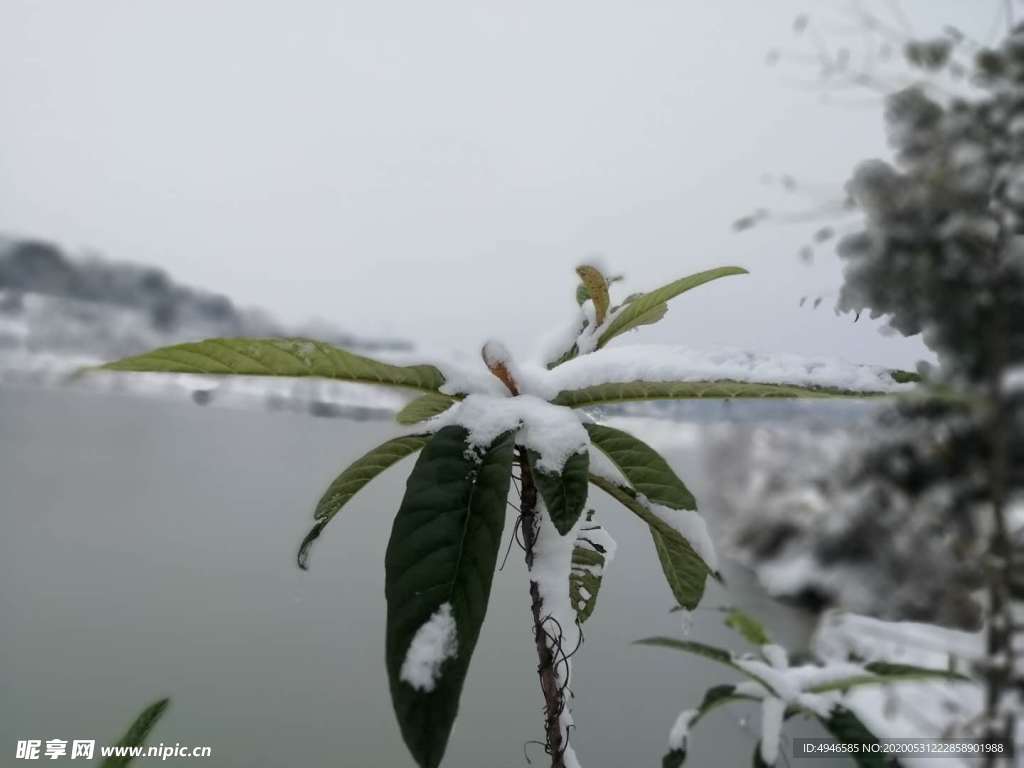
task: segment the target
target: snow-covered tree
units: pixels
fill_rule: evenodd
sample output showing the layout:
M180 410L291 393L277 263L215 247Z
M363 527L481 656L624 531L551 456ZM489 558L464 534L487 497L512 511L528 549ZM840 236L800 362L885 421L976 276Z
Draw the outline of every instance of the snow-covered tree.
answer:
M867 586L873 614L967 626L984 621L984 646L968 654L981 695L976 711L965 711L949 732L1008 747L982 757L983 765L1019 765L1024 707L1024 604L1024 262L1024 28L1014 28L996 48L978 48L954 29L935 40L907 42L905 62L925 77L887 97L885 117L894 158L862 163L848 185L849 199L862 218L837 245L845 273L837 310L886 318L892 329L904 335L920 334L938 356L939 365L925 372L925 385L883 413L873 427L815 471L804 468L796 479L788 466L778 468L766 485L777 492L756 509L789 526L784 538L799 542L814 562L803 573L802 588L815 587L844 603L843 589L835 577L855 563L878 584ZM959 89L935 88L935 73L955 75ZM776 560L780 550L767 547L752 560Z
M108 370L220 375L313 377L403 388L418 395L396 417L408 430L368 452L337 476L316 507L314 526L299 548L299 566L306 567L312 544L363 485L404 457L417 453L385 555L387 613L386 657L392 700L403 737L416 762L427 768L440 765L458 709L460 695L485 614L512 486L528 571L534 635L544 707L545 742L553 768L573 768L579 764L571 744L571 660L582 641L578 626L590 616L615 544L587 507L589 485L596 486L648 525L662 570L678 605L691 610L700 601L707 578L718 571L717 557L692 493L659 454L634 436L593 421L585 408L624 401L695 398L859 396L902 388L905 378L883 368L734 354L701 354L686 350L645 347L605 348L614 338L665 317L669 300L704 283L746 271L733 266L705 271L612 303L608 277L593 264L579 267L578 320L560 346L539 362L516 361L499 342L485 344L480 369L466 369L440 362L404 364L375 360L309 339L218 339L164 348L104 366Z

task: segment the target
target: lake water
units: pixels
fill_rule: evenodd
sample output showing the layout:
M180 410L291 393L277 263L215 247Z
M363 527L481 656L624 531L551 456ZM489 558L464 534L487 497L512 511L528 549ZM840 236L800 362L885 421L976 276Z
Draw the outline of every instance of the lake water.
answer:
M382 649L385 621L383 552L411 459L392 469L365 488L332 524L313 550L310 572L295 566L296 546L311 523L311 509L322 490L346 464L397 431L387 422L316 418L295 414L204 408L178 403L60 390L0 389L0 764L17 764L13 759L17 739L94 739L113 744L141 708L162 695L173 704L148 741L212 746L213 758L165 763L224 766L225 768L289 768L293 766L411 767L391 711ZM680 709L696 705L707 687L736 678L707 661L630 644L645 635L681 633L646 527L595 491L591 500L619 545L574 665L576 751L585 766L659 766L669 727ZM446 767L518 768L527 765L523 744L541 737L540 703L525 572L516 548L494 582L491 602L450 742ZM695 731L688 766L748 766L757 737L756 710L720 709ZM763 617L782 642L799 645L809 632L808 618L767 601L744 572L726 565L728 586L710 586L704 606L738 605ZM669 452L670 461L700 499L702 455L685 440ZM719 613L699 610L692 638L741 649ZM542 748L526 744L533 765L545 766Z

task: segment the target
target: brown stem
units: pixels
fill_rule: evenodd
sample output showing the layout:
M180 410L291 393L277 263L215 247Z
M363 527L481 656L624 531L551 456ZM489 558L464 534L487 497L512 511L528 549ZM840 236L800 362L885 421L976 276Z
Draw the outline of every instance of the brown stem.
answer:
M551 768L564 768L565 739L560 727L560 715L566 703L555 669L556 660L549 642L548 633L545 627L546 616L538 583L531 578L529 586L534 627L534 638L539 661L538 673L544 698L544 709L546 748L551 757ZM528 570L532 570L534 551L539 525L537 517L537 491L530 472L525 451L520 447L518 458L521 475L521 520L525 549L525 558Z

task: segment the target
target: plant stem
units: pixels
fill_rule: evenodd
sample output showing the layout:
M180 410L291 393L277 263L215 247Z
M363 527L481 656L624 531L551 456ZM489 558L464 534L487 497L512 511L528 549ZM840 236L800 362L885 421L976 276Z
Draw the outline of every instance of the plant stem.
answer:
M534 627L534 636L539 663L538 673L544 698L544 709L546 749L551 756L551 768L564 768L564 754L566 746L560 726L560 715L565 705L563 694L555 669L555 659L545 627L546 616L538 583L531 577L529 586ZM535 545L539 526L537 515L537 491L530 472L525 451L519 448L518 461L521 473L521 526L523 533L527 569L532 572Z

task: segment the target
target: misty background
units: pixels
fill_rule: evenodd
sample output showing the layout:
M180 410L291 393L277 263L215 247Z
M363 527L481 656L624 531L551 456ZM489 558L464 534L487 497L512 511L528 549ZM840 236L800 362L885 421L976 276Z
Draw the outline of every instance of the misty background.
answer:
M803 2L489 3L188 2L158 3L7 0L0 6L0 233L53 240L67 250L165 268L176 279L263 309L294 325L316 317L354 334L473 349L493 335L525 354L545 332L573 317L574 264L593 253L628 276L627 292L720 264L745 265L753 274L716 283L673 304L669 321L645 331L644 341L832 355L864 362L909 366L928 354L919 340L880 336L875 323L832 315L839 265L827 247L809 267L796 258L809 227L779 224L735 234L730 223L756 207L806 209L837 196L856 161L885 152L880 99L832 105L798 81L813 81L814 67L768 68L764 59L769 49L814 50L793 35L792 19L803 10L834 17L842 35L855 25L840 14L846 3ZM1004 28L999 3L977 0L904 0L894 22L924 36L947 22L986 42ZM784 198L760 179L765 174L788 173L814 191L808 198ZM802 296L824 297L818 310L797 306Z

